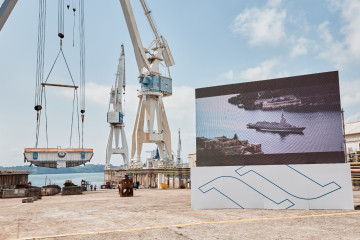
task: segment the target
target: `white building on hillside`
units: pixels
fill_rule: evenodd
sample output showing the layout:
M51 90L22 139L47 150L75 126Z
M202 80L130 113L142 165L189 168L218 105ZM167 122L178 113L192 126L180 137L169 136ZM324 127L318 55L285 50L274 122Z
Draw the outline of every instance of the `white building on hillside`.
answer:
M347 157L347 161L350 162L360 162L360 120L359 122L347 123L345 125L345 137Z
M345 123L345 137L347 152L360 151L360 120L359 122L347 123Z

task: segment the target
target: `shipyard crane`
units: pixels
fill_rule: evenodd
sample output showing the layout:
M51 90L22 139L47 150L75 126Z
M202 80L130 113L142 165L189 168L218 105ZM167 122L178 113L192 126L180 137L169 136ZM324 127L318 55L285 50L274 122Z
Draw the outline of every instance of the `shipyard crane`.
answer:
M0 8L0 31L1 31L8 18L16 4L18 0L4 0L4 1Z
M110 131L109 138L107 146L106 155L106 163L105 168L108 169L110 168L110 161L112 154L121 154L123 158L124 164L124 168L127 168L128 162L128 147L124 128L125 126L123 120L124 114L122 106L123 92L126 86L125 75L125 58L124 47L125 46L121 45L121 51L116 77L115 84L112 88L110 94L110 100L109 104L113 106L113 110L107 113L107 120L110 125ZM119 145L120 135L121 133L121 148ZM115 149L112 144L115 137ZM109 111L110 107L109 105Z
M176 164L178 167L182 166L183 162L182 164L181 153L182 150L181 143L180 128L178 131L178 137L179 135L178 141L178 145L176 157Z
M159 149L160 158L158 167L167 166L169 161L173 161L171 151L171 135L162 98L168 96L172 96L172 80L170 74L169 68L175 64L167 42L163 36L159 36L150 12L144 0L140 0L142 6L155 38L147 48L143 46L131 6L130 0L119 0L121 5L126 22L133 46L139 72L139 81L141 85L141 89L138 93L139 101L138 109L134 126L132 138L132 143L130 168L141 168L142 166L140 157L142 149L143 143L155 143ZM164 62L167 68L168 76L164 76L160 73L159 66ZM166 150L166 157L164 153L164 149ZM156 127L155 125L155 117L156 115Z

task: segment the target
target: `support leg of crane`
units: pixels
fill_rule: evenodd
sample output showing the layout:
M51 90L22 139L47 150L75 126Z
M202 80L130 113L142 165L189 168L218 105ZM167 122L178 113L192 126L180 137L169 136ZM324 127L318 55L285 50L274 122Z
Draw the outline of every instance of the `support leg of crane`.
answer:
M132 157L130 165L131 168L135 168L135 166L141 166L140 157L143 143L154 143L158 146L160 157L158 165L160 167L174 166L172 155L171 146L171 135L163 102L162 101L162 93L157 93L141 92L138 110L134 127L132 141L133 144L132 149ZM156 118L156 126L155 123L155 116ZM166 148L166 153L163 152Z
M147 111L147 116L148 128L147 128L150 133L154 131L154 122L156 109L158 108L158 103L157 98L152 98L154 97L147 96L148 100L147 99L147 104L148 108L146 109Z
M119 126L111 126L107 148L106 155L106 162L105 169L110 169L110 161L112 154L119 154L122 156L123 160L123 168L127 169L128 165L128 147L126 141L121 141L122 142L122 146L119 145L120 141L118 140L121 133L121 140L125 139L125 132L124 127L125 126L121 125ZM114 149L112 145L113 141L113 137L115 137L115 147Z
M120 128L118 127L114 127L115 143L115 149L119 149L120 148L119 146L119 142Z
M143 96L142 98L141 105L140 109L139 118L136 135L136 150L137 158L140 159L142 148L144 140L144 124L145 116L146 100L146 96Z
M124 168L127 169L128 167L128 154L129 156L128 152L128 148L127 143L126 141L122 141L123 145L122 146L123 154L122 154L124 162ZM127 138L126 137L126 136L124 128L122 126L121 131L121 136L122 140Z
M168 163L172 166L173 162L171 147L171 134L167 119L167 118L163 102L161 96L159 99L160 110L161 112L163 135L163 141L164 141L168 157L170 162Z
M112 149L113 133L113 129L111 126L110 131L107 147L106 154L106 160L105 169L110 169L110 160L112 153Z
M141 95L140 98L137 116L136 117L136 122L135 122L133 134L132 139L133 144L132 147L132 158L130 164L130 168L140 168L142 167L141 160L140 156L141 156L142 145L143 145L145 137L144 128L145 113L146 107L146 95ZM135 151L136 152L136 156L134 159Z
M136 139L135 135L136 137L137 128L139 121L139 116L138 112L139 113L141 108L142 98L139 98L139 101L137 113L134 125L134 127L132 135L132 144L131 155L131 159L134 159L135 154L136 150Z

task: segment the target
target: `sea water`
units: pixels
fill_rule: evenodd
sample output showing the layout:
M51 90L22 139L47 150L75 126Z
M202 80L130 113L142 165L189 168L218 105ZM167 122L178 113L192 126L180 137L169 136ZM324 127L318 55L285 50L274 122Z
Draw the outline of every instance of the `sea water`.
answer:
M81 185L81 180L85 180L90 182L93 185L97 185L97 188L101 188L99 187L104 184L104 172L99 172L95 173L78 173L56 174L38 174L34 175L30 174L28 177L28 181L31 182L32 186L36 186L40 187L45 185L54 184L58 185L62 188L66 180L72 180L72 184L73 183L79 186Z

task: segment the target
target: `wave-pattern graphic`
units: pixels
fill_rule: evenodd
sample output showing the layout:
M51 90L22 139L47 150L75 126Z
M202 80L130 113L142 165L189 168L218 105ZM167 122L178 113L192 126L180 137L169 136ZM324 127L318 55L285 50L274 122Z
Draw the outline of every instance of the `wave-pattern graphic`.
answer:
M229 200L240 208L250 208L264 204L272 208L283 209L288 209L294 207L296 201L305 201L318 199L341 189L340 185L333 181L325 184L322 184L313 179L291 166L287 165L283 165L286 169L286 171L281 172L296 182L301 182L302 189L306 189L306 191L295 193L296 188L290 190L275 181L252 169L248 166L242 166L235 170L236 176L220 176L213 179L200 186L198 189L204 194L208 193L209 191L214 190ZM240 193L252 194L252 196L242 197Z
M256 207L256 200L263 202L263 198L259 198L259 195L263 197L276 205L284 206L283 209L293 207L294 203L288 199L278 200L270 197L266 195L257 189L253 187L239 178L231 176L220 176L199 187L199 189L202 193L206 193L212 190L214 190L218 192L227 198L241 208L251 208L254 204ZM248 196L244 198L240 195L234 192L246 192ZM227 189L224 186L235 186ZM250 188L252 191L248 191ZM254 196L249 196L250 194Z

